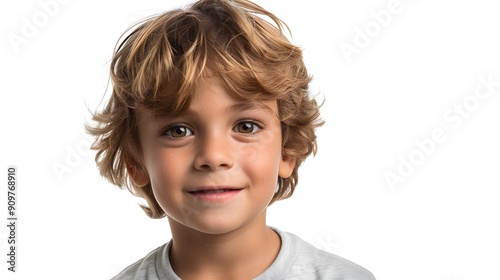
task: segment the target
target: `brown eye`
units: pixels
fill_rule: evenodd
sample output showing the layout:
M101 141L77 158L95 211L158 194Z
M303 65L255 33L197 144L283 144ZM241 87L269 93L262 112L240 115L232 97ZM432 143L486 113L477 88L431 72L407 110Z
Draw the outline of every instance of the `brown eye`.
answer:
M245 134L251 134L257 132L260 128L255 123L251 122L240 122L242 123L238 123L234 129L234 131Z
M182 126L177 126L179 127L174 127L167 130L166 133L167 136L175 138L179 138L189 136L193 134L191 130L189 128Z

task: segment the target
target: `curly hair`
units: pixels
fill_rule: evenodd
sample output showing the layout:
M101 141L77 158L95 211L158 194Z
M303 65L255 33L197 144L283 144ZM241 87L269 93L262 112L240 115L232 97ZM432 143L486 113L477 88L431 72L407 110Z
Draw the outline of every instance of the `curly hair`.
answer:
M138 136L136 115L138 108L145 108L157 115L173 115L180 114L189 107L197 81L207 75L216 75L236 98L243 100L276 100L282 129L282 155L294 157L296 162L292 175L287 178L277 177L277 190L271 202L290 197L298 182L298 167L312 153L316 153L317 147L315 129L322 124L317 102L309 94L308 86L311 80L303 61L302 50L291 43L284 34L284 28L289 28L279 18L252 2L241 0L200 0L185 8L172 10L145 20L128 29L120 39L114 52L110 69L113 94L103 110L92 114L94 125L86 125L87 132L96 138L92 148L97 151L96 162L102 176L121 188L125 186L135 195L143 198L148 205L140 205L150 218L161 218L166 215L155 199L150 182L144 186L139 186L132 181L127 171L127 165L137 168L144 168Z

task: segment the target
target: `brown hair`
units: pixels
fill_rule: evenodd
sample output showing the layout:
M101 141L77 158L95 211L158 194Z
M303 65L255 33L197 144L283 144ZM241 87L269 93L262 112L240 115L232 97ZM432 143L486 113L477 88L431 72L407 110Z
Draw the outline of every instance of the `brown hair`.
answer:
M134 195L144 198L148 204L143 209L152 219L166 216L154 197L150 182L145 186L136 186L127 172L126 165L143 168L142 159L136 125L136 109L144 108L158 115L176 115L188 108L197 80L207 75L217 75L231 93L241 100L276 100L282 128L282 155L296 157L296 165L290 178L278 178L278 188L271 202L290 197L298 181L298 168L305 158L317 151L315 128L321 125L318 103L308 95L308 85L311 80L304 65L301 50L290 43L284 34L285 24L276 16L250 1L238 0L201 0L183 9L172 10L141 22L116 48L111 63L112 96L103 111L93 114L94 126L86 125L87 132L96 137L92 148L97 150L96 161L102 175L115 185L126 186Z

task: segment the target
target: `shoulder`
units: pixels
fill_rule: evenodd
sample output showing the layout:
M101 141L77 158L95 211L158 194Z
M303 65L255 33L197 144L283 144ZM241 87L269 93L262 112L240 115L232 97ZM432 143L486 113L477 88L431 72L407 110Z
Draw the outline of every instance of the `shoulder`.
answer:
M110 280L134 280L138 279L145 280L159 280L158 276L156 272L156 260L158 256L165 248L168 244L165 244L157 248L152 251L143 258L132 264L127 267L117 275Z
M319 249L308 243L292 233L284 232L278 232L283 238L289 239L290 246L296 248L295 260L286 279L303 279L307 275L306 279L326 279L359 280L375 280L375 278L371 272L359 265L339 256Z

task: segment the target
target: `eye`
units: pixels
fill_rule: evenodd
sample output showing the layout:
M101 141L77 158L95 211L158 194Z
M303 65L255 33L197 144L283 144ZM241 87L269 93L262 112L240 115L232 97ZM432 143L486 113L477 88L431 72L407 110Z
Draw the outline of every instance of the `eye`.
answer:
M233 131L245 134L252 134L258 132L261 128L260 126L253 122L245 121L246 122L241 122L236 125L233 129Z
M165 135L174 138L180 138L193 135L193 132L188 128L184 126L175 126L177 127L172 127L168 129L165 131Z

